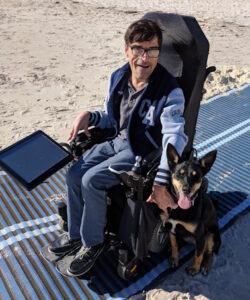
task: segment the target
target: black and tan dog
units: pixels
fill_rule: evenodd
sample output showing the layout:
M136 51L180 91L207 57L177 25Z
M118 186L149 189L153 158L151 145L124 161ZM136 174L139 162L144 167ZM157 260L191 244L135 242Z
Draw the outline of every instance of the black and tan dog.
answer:
M185 161L181 161L180 157L173 146L169 143L167 150L167 154L168 162L171 173L172 190L174 197L178 204L178 208L171 211L167 220L167 227L170 231L170 237L172 252L170 259L170 263L172 267L178 267L178 244L177 242L179 238L195 244L195 257L192 265L186 269L187 273L192 276L200 272L201 267L203 275L207 275L212 262L213 253L217 254L221 243L216 211L212 202L202 187L202 178L211 168L216 158L216 151L210 152L199 160L191 155L189 159Z

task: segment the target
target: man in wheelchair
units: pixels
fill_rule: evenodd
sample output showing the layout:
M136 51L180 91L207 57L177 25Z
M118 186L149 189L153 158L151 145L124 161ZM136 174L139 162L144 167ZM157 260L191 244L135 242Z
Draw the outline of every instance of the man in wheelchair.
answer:
M162 43L162 31L156 23L146 19L132 23L128 28L125 34L125 54L129 62L111 74L109 88L104 111L83 112L75 119L69 139L69 143L73 141L81 129L88 135L88 129L91 125L101 129L114 128L114 133L112 138L87 150L69 169L66 177L68 201L67 205L68 225L68 231L50 245L50 251L60 254L68 251L77 244L82 243L81 247L68 269L68 273L74 276L82 275L92 268L96 260L105 247L105 229L107 222L107 190L120 183L119 179L110 171L110 167L114 170L130 171L134 165L136 156L144 157L156 149L163 148L159 166L155 177L151 195L147 201L156 203L161 210L167 212L167 207L175 208L176 206L168 191L169 179L169 172L166 151L168 143L174 145L180 156L187 143L188 139L184 132L184 98L183 93L174 77L167 72L165 68L157 63Z

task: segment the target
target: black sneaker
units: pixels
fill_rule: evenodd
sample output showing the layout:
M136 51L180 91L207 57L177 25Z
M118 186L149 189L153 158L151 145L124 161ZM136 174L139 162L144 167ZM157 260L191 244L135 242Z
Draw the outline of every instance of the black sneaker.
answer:
M70 275L75 276L79 276L84 274L90 270L93 266L95 262L105 248L105 243L104 243L94 246L90 247L86 247L82 246L80 250L78 251L70 265L67 271Z
M81 245L81 239L71 240L70 239L68 233L64 233L56 240L52 242L49 248L49 251L59 255L70 251L77 247Z

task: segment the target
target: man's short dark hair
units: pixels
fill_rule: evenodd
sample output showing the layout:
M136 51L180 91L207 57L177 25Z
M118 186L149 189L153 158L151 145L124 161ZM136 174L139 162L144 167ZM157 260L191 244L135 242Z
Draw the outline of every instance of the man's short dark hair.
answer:
M146 19L141 19L131 24L128 28L125 34L124 38L127 45L128 45L134 42L139 42L150 41L156 36L158 39L159 46L161 49L162 41L162 31L158 25L153 21Z

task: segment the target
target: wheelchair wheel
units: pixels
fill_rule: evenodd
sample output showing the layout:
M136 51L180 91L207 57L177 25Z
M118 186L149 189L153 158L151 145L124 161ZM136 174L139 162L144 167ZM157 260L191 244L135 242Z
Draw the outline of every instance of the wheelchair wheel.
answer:
M68 226L67 221L63 220L60 216L59 221L59 225L61 229L62 230L66 232L68 232Z
M60 201L58 204L58 209L59 221L59 225L62 230L67 232L68 231L67 214L67 206L64 202Z
M134 257L133 258L129 260L128 257L128 251L126 250L120 250L119 253L119 260L117 268L117 272L120 277L125 280L128 281L133 279L139 274L140 270L140 262L138 258Z
M150 241L149 243L148 250L154 253L156 253L160 252L170 243L169 238L169 234L162 221L159 221L155 227Z

